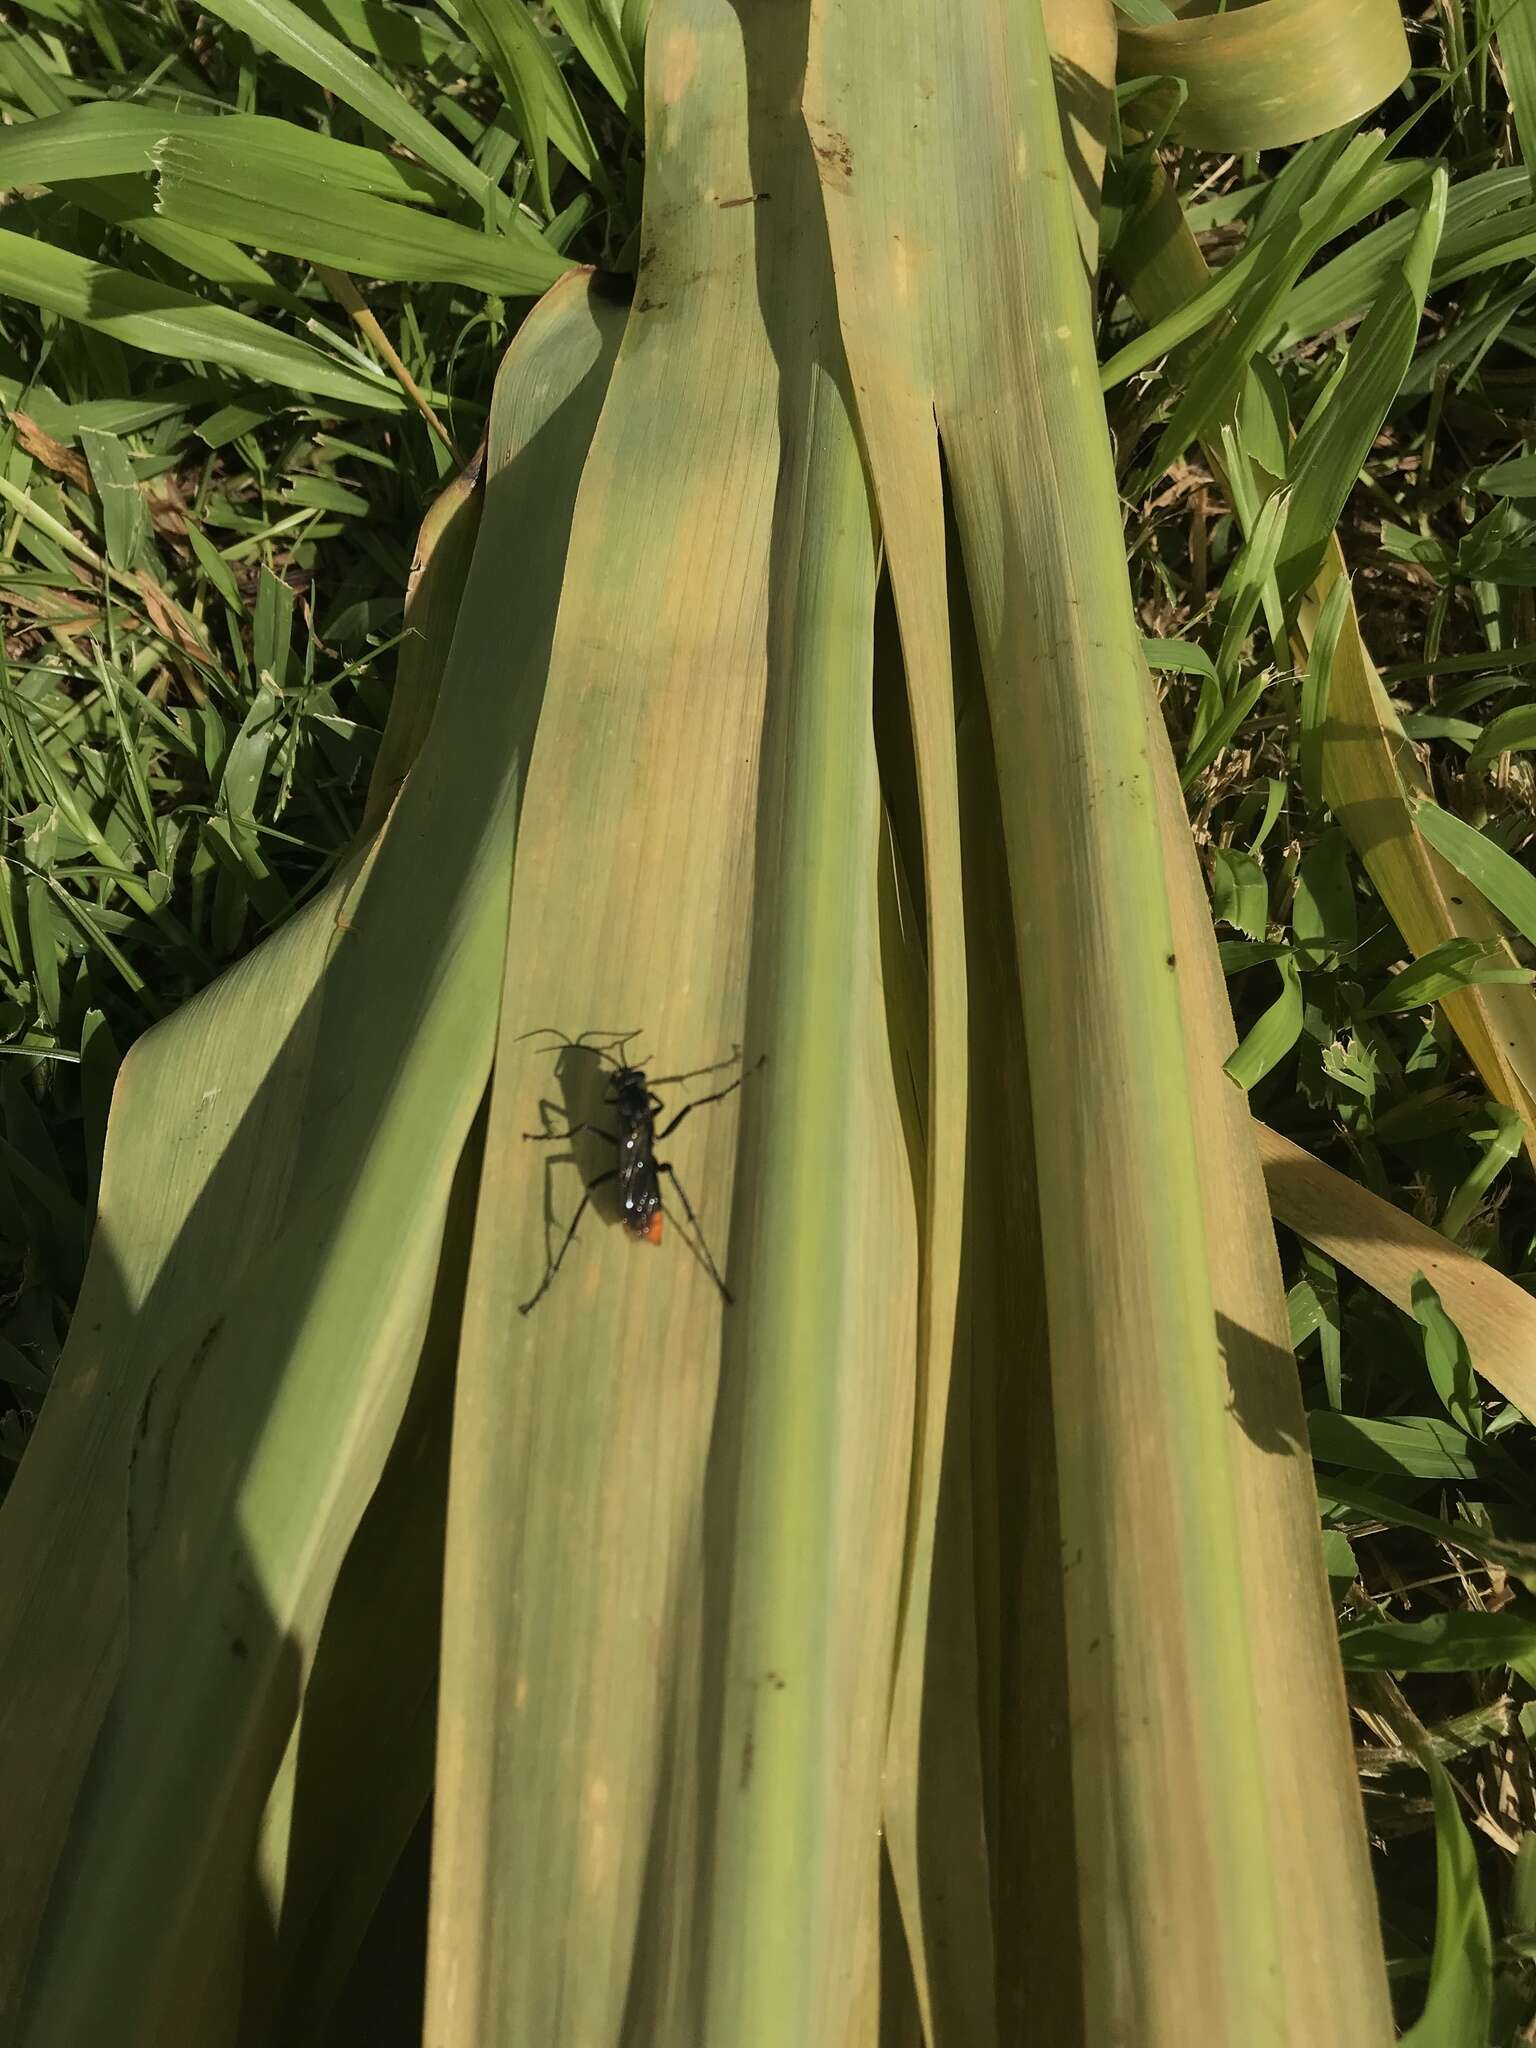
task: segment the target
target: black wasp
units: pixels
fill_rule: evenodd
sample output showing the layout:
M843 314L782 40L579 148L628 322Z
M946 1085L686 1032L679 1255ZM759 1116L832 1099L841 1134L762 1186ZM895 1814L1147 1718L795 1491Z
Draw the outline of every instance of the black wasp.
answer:
M605 1045L590 1042L603 1034L588 1032L575 1039L551 1033L566 1050L590 1053L612 1069L602 1102L611 1111L618 1130L609 1130L589 1121L570 1125L565 1130L524 1133L530 1142L564 1141L589 1130L615 1147L616 1164L589 1181L571 1222L535 1293L519 1309L526 1315L549 1289L596 1189L616 1180L620 1188L622 1225L633 1238L655 1245L661 1243L664 1206L659 1183L663 1174L672 1180L705 1267L727 1304L733 1298L717 1268L688 1197L671 1163L657 1158L656 1149L694 1109L726 1098L765 1063L766 1053L748 1070L720 1089L689 1102L658 1131L655 1118L666 1109L656 1090L720 1071L740 1059L739 1047L728 1059L688 1072L651 1079L643 1067L626 1060L626 1047L639 1031L610 1034Z

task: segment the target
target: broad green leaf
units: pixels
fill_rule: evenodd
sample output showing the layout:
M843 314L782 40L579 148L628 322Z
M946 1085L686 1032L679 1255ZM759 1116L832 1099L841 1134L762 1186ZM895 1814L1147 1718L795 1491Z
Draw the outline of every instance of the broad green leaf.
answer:
M167 218L201 230L365 275L393 279L458 281L490 292L530 295L549 285L567 266L525 217L517 216L510 235L486 233L366 194L348 191L343 205L321 180L274 168L253 182L249 164L240 153L224 151L217 142L169 137L158 144L154 153L158 210Z
M25 301L74 320L146 352L228 367L261 381L340 402L377 409L398 409L402 401L395 387L341 365L316 348L224 306L208 304L176 288L100 264L26 236L0 229L0 288Z
M1477 1856L1462 1815L1456 1785L1438 1761L1426 1754L1420 1759L1429 1775L1434 1802L1436 1829L1436 1927L1428 1995L1422 2014L1402 2036L1402 2048L1465 2048L1487 2041L1493 1989L1492 1937L1480 1885Z
M366 1953L367 1929L431 1800L442 1562L457 1336L481 1151L472 1135L450 1200L437 1285L415 1382L387 1463L346 1555L326 1610L301 1708L263 1813L256 1858L257 1938L263 1942L260 1973L247 1969L246 2015L263 2014L272 2040L296 2047L344 2032L337 2010L347 1973Z
M251 699L250 706L226 756L218 788L219 806L235 821L250 820L259 787L275 739L280 700L270 680L272 669L257 667L263 678Z
M1504 1469L1502 1463L1476 1439L1452 1424L1426 1416L1387 1420L1316 1410L1307 1417L1313 1455L1322 1462L1352 1470L1394 1473L1425 1479L1474 1479L1491 1477Z
M1478 488L1496 495L1517 498L1536 496L1536 455L1522 454L1484 471L1476 479Z
M292 307L293 302L255 259L226 239L161 219L155 214L150 181L143 176L127 175L82 180L58 187L60 194L86 213L125 230L190 274L227 287L242 297Z
M1403 1672L1449 1672L1493 1669L1536 1662L1536 1618L1520 1612L1447 1611L1418 1621L1382 1620L1351 1625L1341 1632L1340 1650L1346 1669Z
M40 1012L48 1023L57 1023L60 1015L60 986L58 970L58 955L63 934L61 915L46 877L36 873L27 875L25 886L29 944L34 988Z
M652 0L616 0L621 36L635 74L639 78L643 72L646 35Z
M1296 1980L1290 1989L1295 2028L1312 2040L1343 2024L1340 2042L1390 2038L1382 1975L1360 1963L1374 1937L1375 1903L1352 1836L1353 1758L1333 1735L1341 1708L1334 1619L1316 1539L1315 1486L1296 1375L1275 1369L1288 1347L1288 1317L1279 1284L1256 1139L1266 1136L1221 1068L1236 1039L1219 967L1209 948L1209 915L1185 812L1158 711L1148 693L1148 738L1172 894L1175 945L1216 1309L1231 1397L1231 1446L1241 1542L1248 1556L1270 1562L1249 1572L1255 1686L1271 1756L1292 1748L1311 1759L1305 1782L1315 1792L1331 1787L1305 1828L1270 1830L1277 1888L1295 1916L1288 1925L1298 1954L1315 1955L1338 1940L1342 1963L1325 1987ZM1050 1898L1061 1855L1049 1834L1061 1803L1037 1782L1038 1829L1032 1813L1027 1839L1038 1846L1028 1868L1037 1881L1023 1899ZM1324 1318L1320 1335L1330 1396L1338 1401L1337 1284L1330 1261L1314 1256L1307 1264ZM1072 1946L1070 1911L1046 1917L1047 1940ZM1339 2017L1346 1999L1355 2017L1344 2025ZM1334 1841L1332 1853L1319 1851L1324 1834Z
M1514 707L1494 718L1478 737L1469 757L1469 766L1485 766L1504 752L1524 751L1536 747L1536 703Z
M1321 834L1299 863L1291 920L1299 964L1305 968L1319 967L1350 953L1356 944L1358 927L1349 845L1346 836L1336 828Z
M1262 865L1253 855L1238 849L1216 847L1212 851L1213 873L1213 913L1217 922L1224 922L1256 939L1262 940L1268 924L1268 885Z
M1155 670L1198 675L1214 683L1217 679L1215 667L1210 658L1197 644L1180 639L1157 640L1142 636L1143 653L1150 667Z
M1481 1437L1484 1432L1483 1414L1478 1404L1479 1391L1464 1339L1442 1305L1432 1285L1420 1273L1412 1283L1412 1312L1423 1334L1425 1362L1432 1381L1451 1419L1470 1436Z
M1289 1053L1302 1032L1303 1008L1298 967L1293 953L1280 954L1274 961L1282 981L1282 992L1252 1026L1237 1050L1225 1062L1225 1072L1243 1090L1250 1090Z
M1495 38L1514 116L1527 176L1536 181L1536 12L1527 0L1504 0L1493 15ZM1532 195L1536 198L1536 182L1532 182Z
M1526 1830L1521 1835L1511 1876L1505 1911L1505 1925L1509 1932L1528 1936L1536 1931L1536 1833Z
M287 684L296 594L290 583L263 565L258 577L252 636L252 658L259 686L276 695Z

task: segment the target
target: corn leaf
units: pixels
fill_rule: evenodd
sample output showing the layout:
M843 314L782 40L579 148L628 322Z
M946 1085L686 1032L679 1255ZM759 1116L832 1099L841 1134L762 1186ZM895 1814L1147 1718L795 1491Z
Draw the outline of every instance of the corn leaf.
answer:
M438 717L381 840L270 945L133 1051L118 1087L149 1120L118 1116L93 1264L96 1313L77 1323L79 1353L60 1368L84 1405L50 1404L60 1456L76 1452L82 1411L101 1432L101 1404L83 1400L106 1355L127 1375L105 1444L104 1528L54 1567L40 1530L35 1569L80 1573L103 1605L104 1652L118 1652L123 1574L132 1621L112 1713L103 1726L42 1929L23 2033L29 2042L203 2037L229 2024L240 1977L232 1958L260 1816L287 1741L341 1559L380 1472L416 1367L432 1301L449 1190L489 1069L501 975L512 837L538 686L485 691L486 606L499 609L505 536L532 521L558 566L545 464L557 474L580 365L569 341L594 329L579 278L525 326L509 362L489 471L488 531L499 541L471 582ZM38 1608L22 1603L12 1662L45 1669ZM216 1292L208 1233L243 1256ZM4 1507L14 1555L26 1555L27 1524L14 1492ZM83 1718L58 1773L78 1784ZM190 1134L172 1104L195 1104Z
M1188 1803L1165 1813L1148 1789L1168 1776L1113 1717L1111 1668L1135 1669L1146 1607L1122 1604L1124 1546L1161 1559L1160 1584L1182 1582L1169 1552L1216 1504L1192 1498L1158 1452L1164 1432L1197 1431L1210 1469L1227 1470L1226 1388L1218 1357L1158 818L1146 765L1145 680L1124 588L1123 558L1066 169L1045 87L1051 75L1031 13L980 8L966 37L914 6L875 26L852 9L813 22L809 123L822 174L842 316L901 613L904 576L920 590L925 554L904 541L891 512L933 485L935 412L955 502L996 754L1028 1033L1062 1535L1075 1569L1064 1590L1067 1661L1077 1730L1105 1729L1092 1769L1075 1778L1079 1898L1119 1898L1136 1921L1186 1849L1208 1877L1241 1807L1222 1884L1235 1976L1175 1964L1178 1927L1165 1925L1157 1965L1140 1974L1106 1918L1084 1916L1080 1975L1070 1952L1040 1990L1060 2024L1072 1998L1087 1998L1086 2033L1133 2027L1141 2039L1182 2039L1251 2025L1253 2002L1238 1989L1243 1967L1281 1937L1247 1859L1257 1830L1270 1838L1258 1759L1244 1763L1232 1720L1185 1734L1226 1790L1195 1831ZM935 2033L965 2039L980 1955L971 1888L980 1833L951 1792L943 1833L911 1827L915 1854L895 1871L919 1983ZM1198 1717L1230 1682L1245 1730L1253 1728L1252 1665L1212 1665L1204 1610L1198 1650L1175 1606L1157 1614L1158 1668L1198 1654L1200 1681L1180 1696ZM1353 2036L1385 2037L1380 1974L1362 1970ZM941 1768L966 1711L935 1699L922 1733ZM1168 1085L1166 1127L1127 1083L1133 1062L1147 1062ZM977 293L984 265L964 236L970 222L1013 253ZM1122 1402L1136 1414L1139 1480L1111 1452ZM1122 1212L1116 1193L1139 1183L1155 1151L1162 1201ZM935 105L911 104L912 68L937 82ZM1151 1367L1160 1354L1182 1360L1179 1393ZM1224 1571L1234 1560L1214 1537L1198 1553ZM1084 1092L1079 1050L1094 1044L1096 1083ZM889 1801L893 1853L911 1822ZM1107 1528L1121 1532L1115 1571L1102 1548ZM1137 1337L1119 1328L1134 1296Z
M1396 0L1357 0L1357 4L1339 7L1334 0L1260 0L1246 7L1122 27L1118 65L1122 78L1170 77L1184 88L1175 123L1179 136L1194 147L1217 151L1266 149L1294 143L1359 120L1403 80L1410 59Z
M647 46L649 159L643 260L633 312L581 485L514 891L502 1036L464 1328L453 1472L427 2025L443 2043L617 2038L832 2039L867 2028L877 1987L879 1763L900 1581L913 1395L916 1274L912 1189L885 1029L877 914L880 843L868 705L876 545L818 247L816 191L794 109L794 41L767 9L674 0L652 24ZM598 1191L558 1276L524 1317L582 1193L611 1150L579 1132L568 1147L528 1145L523 1132L604 1119L604 1063L525 1033L625 1030L653 1073L718 1065L713 1078L660 1091L674 1113L741 1075L730 1097L690 1114L666 1146L678 1174L659 1251L629 1239ZM703 1261L705 1243L736 1298L728 1313ZM772 203L726 208L714 200L757 191Z

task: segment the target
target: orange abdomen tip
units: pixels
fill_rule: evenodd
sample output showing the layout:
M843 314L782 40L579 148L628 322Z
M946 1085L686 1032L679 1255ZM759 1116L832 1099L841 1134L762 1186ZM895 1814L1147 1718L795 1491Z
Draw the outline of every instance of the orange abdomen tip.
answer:
M661 1243L663 1219L661 1212L657 1211L649 1218L645 1232L646 1241L654 1245Z

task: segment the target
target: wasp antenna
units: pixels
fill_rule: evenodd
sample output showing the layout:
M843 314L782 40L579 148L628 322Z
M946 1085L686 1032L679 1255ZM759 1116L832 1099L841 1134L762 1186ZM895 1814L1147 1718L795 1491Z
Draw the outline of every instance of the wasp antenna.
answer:
M628 1059L625 1049L631 1040L640 1035L642 1026L626 1031L600 1034L595 1031L583 1034L579 1044L584 1044L587 1040L601 1036L607 1042L600 1044L594 1044L590 1048L598 1058L610 1064L616 1071L635 1063Z
M569 1047L575 1043L555 1027L536 1027L517 1036L517 1042L522 1042L535 1037L544 1036L551 1037L561 1044Z

